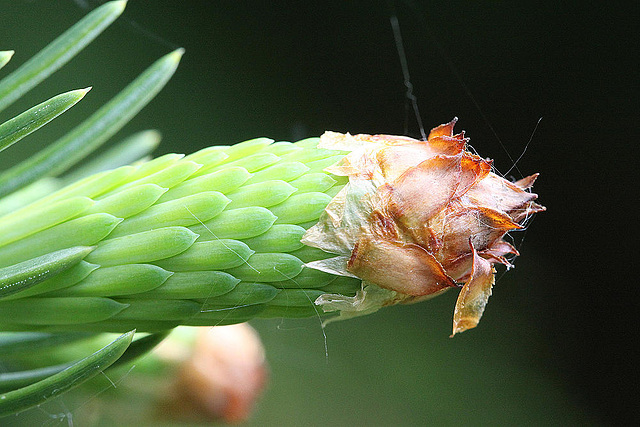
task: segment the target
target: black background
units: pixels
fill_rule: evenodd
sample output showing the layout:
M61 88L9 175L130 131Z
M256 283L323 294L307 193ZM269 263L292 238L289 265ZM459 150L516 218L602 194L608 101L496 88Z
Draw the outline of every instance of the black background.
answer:
M154 59L180 45L188 50L178 71L163 93L127 127L128 131L157 126L166 137L160 152L193 150L212 144L229 143L263 135L278 139L293 139L330 131L405 134L420 137L414 114L407 106L400 64L389 17L398 16L411 79L426 129L459 116L458 130L465 129L473 147L483 156L494 158L498 171L506 173L532 140L509 177L542 173L534 189L549 211L539 215L519 237L521 254L514 271L499 279L482 328L505 329L504 344L508 346L512 327L501 323L501 309L521 320L514 334L532 338L535 363L565 386L592 419L611 424L640 419L637 400L630 394L638 385L636 337L638 307L637 250L633 233L636 228L638 131L638 30L631 2L379 1L266 2L131 0L124 17L77 59L74 71L52 77L56 87L95 86L83 105L89 109L105 101ZM43 1L2 1L1 21L15 24L0 30L0 49L20 48L14 60L21 62L86 13L97 2ZM62 133L73 120L87 115L77 107L39 139L46 140ZM52 94L50 86L36 89L26 106ZM464 333L471 347L481 338L482 331ZM411 312L417 322L429 309L429 302ZM432 325L420 324L425 334L435 335ZM16 160L30 151L28 147L12 153Z

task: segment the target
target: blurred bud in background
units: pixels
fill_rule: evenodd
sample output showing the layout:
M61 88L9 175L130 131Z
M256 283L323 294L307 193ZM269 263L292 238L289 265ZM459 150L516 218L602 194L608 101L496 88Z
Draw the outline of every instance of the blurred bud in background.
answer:
M158 408L164 417L168 416L178 421L221 421L229 423L238 423L247 420L266 383L267 371L264 348L256 331L246 323L227 326L191 328L180 328L155 350L156 356L169 363L180 363L180 368L174 377L166 399L158 404ZM180 334L195 333L195 342L192 349Z

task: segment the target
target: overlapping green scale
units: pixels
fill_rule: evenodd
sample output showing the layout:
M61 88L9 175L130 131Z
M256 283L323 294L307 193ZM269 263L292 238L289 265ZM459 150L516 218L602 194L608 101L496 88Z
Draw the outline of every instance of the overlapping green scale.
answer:
M143 184L134 186L99 200L82 214L93 213L107 213L117 217L125 219L135 215L144 211L158 201L158 200L166 191L166 189L155 184Z
M222 170L228 167L242 167L252 173L263 169L280 161L281 158L271 153L256 153L245 158L241 158L233 161L227 158L223 164L219 164L213 167L209 165L202 168L195 176L198 176Z
M74 217L91 206L94 202L90 199L86 197L76 197L66 200L62 200L38 210L27 209L23 209L3 217L0 221L0 245L5 245L25 237L63 222Z
M225 194L235 190L247 181L252 176L247 170L241 167L229 167L222 170L193 178L175 186L160 198L159 202L163 202L195 194L213 189L218 192Z
M266 304L245 304L247 305L216 307L210 307L197 313L197 314L182 322L182 324L193 326L220 326L245 322L256 317L267 308Z
M267 231L255 237L245 239L244 243L248 245L254 251L263 253L274 252L292 252L302 247L301 239L306 230L299 226L292 224L274 224Z
M185 157L184 155L180 154L171 153L156 158L144 163L128 176L127 181L130 182L149 177L172 166ZM192 163L198 164L196 161ZM183 160L182 164L185 164Z
M107 237L112 230L123 220L106 213L97 213L80 217L54 226L7 245L0 246L0 266L7 266L56 251L75 246L91 246L95 245Z
M286 141L279 141L274 143L263 149L263 151L272 153L278 156L283 156L290 153L301 150L302 148L299 140L297 143L293 143Z
M136 185L150 183L155 184L161 187L170 188L180 183L188 178L202 166L194 162L182 161L171 165L152 174L144 176L136 180L132 180L112 191L110 194L117 192Z
M306 289L312 289L321 288L329 284L336 279L336 276L328 273L306 267L303 267L299 273L293 277L269 283L272 285L279 288Z
M87 246L92 248L82 261L55 276L0 301L1 325L5 330L82 331L158 331L179 325L218 325L242 322L255 317L302 317L324 315L314 304L315 298L327 292L353 296L360 288L360 282L305 267L304 263L333 256L318 249L304 246L300 241L307 228L316 222L331 199L343 186L345 180L322 171L342 157L343 153L315 148L319 139L311 138L295 143L258 138L240 144L207 148L188 156L166 155L152 161L96 174L22 208L24 213L35 207L50 214L9 215L6 223L0 222L9 232L0 241L0 268L68 247ZM29 312L28 306L44 312L40 317L14 316L10 314Z
M326 157L313 161L306 163L307 167L309 167L309 173L322 172L326 168L334 164L342 159L343 155L335 155Z
M255 237L267 232L278 218L269 209L257 206L226 210L208 222L202 223L189 228L199 235L199 241L203 241L223 239L245 239Z
M202 306L198 302L190 300L168 300L164 299L156 300L136 298L120 298L117 303L124 305L123 309L110 318L114 320L155 320L160 321L173 320L180 321L194 315L200 311Z
M229 157L224 150L229 146L212 146L187 155L183 160L193 161L200 164L204 164L208 167L218 166L217 165L226 161Z
M264 149L270 146L274 141L271 139L263 137L259 137L238 143L230 146L224 147L224 151L227 156L226 162L229 163L239 159L244 159L260 152L264 153Z
M142 298L159 299L207 299L216 297L227 293L234 289L240 280L229 274L221 271L198 271L175 272L163 283L159 286L148 292L141 293L138 297Z
M216 191L207 191L154 205L132 217L126 219L113 230L110 237L124 236L169 226L176 226L187 227L212 218L221 213L230 202L223 194Z
M213 270L220 270L231 269L245 263L252 256L253 252L249 247L242 242L230 239L219 239L202 242L196 242L178 254L161 260L157 260L156 264L171 271L190 271Z
M270 207L279 204L287 200L290 195L294 193L296 189L286 182L281 180L271 180L253 184L246 185L227 195L231 201L229 208L251 207L249 206Z
M110 297L134 294L152 290L163 284L173 273L165 270L157 266L148 264L127 264L108 267L103 267L92 272L79 283L71 287L50 293L46 296L103 296Z
M293 162L281 161L271 166L254 173L247 182L247 184L252 184L264 181L276 180L280 180L289 182L301 176L310 169L300 162Z
M299 259L292 255L285 253L255 253L244 263L234 268L225 270L235 277L248 281L273 282L292 279L296 277L302 271L304 264Z
M223 307L233 307L251 304L264 304L274 299L280 290L266 283L240 281L229 293L215 297L198 300L202 305L202 311L208 311L209 309Z
M324 192L334 186L337 182L335 179L325 173L308 173L290 182L291 185L297 189L296 193L299 194L310 192Z
M312 221L316 221L320 216L329 202L331 201L332 197L320 192L311 192L293 195L285 201L275 206L270 209L278 218L275 223L284 224L288 223L295 224L301 224Z
M109 319L126 308L126 304L119 303L112 299L100 297L32 297L0 302L0 311L3 315L3 321L9 320L13 324L38 325L73 325L79 323L89 323Z
M119 168L94 174L78 181L63 188L48 196L42 198L29 205L29 209L38 210L40 207L45 206L60 200L65 200L71 197L88 197L97 200L103 197L103 195L126 181L137 169L132 166L124 166Z

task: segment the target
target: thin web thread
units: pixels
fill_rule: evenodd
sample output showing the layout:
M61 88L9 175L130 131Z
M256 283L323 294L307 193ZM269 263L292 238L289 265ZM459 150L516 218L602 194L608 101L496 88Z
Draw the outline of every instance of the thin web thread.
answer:
M54 425L54 423L59 424L65 420L66 420L69 427L73 427L73 413L79 410L93 401L109 389L114 389L132 372L136 365L134 364L119 378L115 382L103 371L100 373L108 380L109 384L97 392L90 396L72 410L69 410L63 400L65 396L64 394L53 399L63 410L63 412L53 414L47 411L40 405L36 407L49 418L43 425ZM143 356L144 358L148 357L150 353L148 353Z
M540 117L537 122L529 139L522 152L518 158L516 160L511 167L503 176L504 176L508 175L515 167L517 170L517 164L523 157L532 141L535 134L542 119L542 117ZM519 169L518 172L520 172Z
M516 160L514 160L473 94L463 79L461 74L447 53L437 41L435 37L429 31L430 27L415 2L411 0L402 0L406 5L415 12L414 15L419 20L423 22L427 36L445 62L484 121L491 131L511 162L513 164L506 173L500 175L505 178L514 168L521 177L525 176L516 164L524 157L528 148L531 143L541 121L542 117L539 118L529 139L522 152ZM414 102L414 111L420 124L421 122L417 107L417 100L412 92L413 87L409 80L408 66L400 32L398 20L396 14L392 12L390 19L398 52L403 70L403 74L405 78L405 84L408 89L406 97ZM529 224L532 218L528 214L523 222L525 225L521 231L519 244L513 244L518 251L523 245L524 241ZM514 266L515 256L509 260L512 269ZM503 273L496 278L496 284L502 277ZM504 235L515 240L511 233ZM467 146L473 151L473 147Z
M207 226L185 205L183 205L184 208L218 241L222 243L226 248L238 256L238 258L242 259L247 266L252 269L259 274L259 271L249 264L247 260L245 260L235 251L230 247L221 239ZM211 309L205 310L201 308L200 313L220 312L228 312L229 316L231 314L233 309L241 308L250 306L253 304L240 304L233 307L229 307L216 309ZM216 326L223 322L226 318L226 316L218 321L215 325L212 325L212 327ZM201 307L204 307L209 299L210 298L206 298ZM194 314L192 317L196 315Z
M314 310L319 321L324 341L325 355L326 362L328 363L329 359L328 347L327 340L327 336L325 330L325 324L322 320L321 316L318 310L317 306L305 292L305 296L309 301L311 305ZM276 267L274 265L274 270L283 276L285 279L290 280L298 286L298 288L304 291L304 289L293 277L289 277L286 275Z
M398 19L396 15L391 15L390 21L401 66L404 80L404 84L407 89L405 94L407 101L405 104L405 134L408 134L408 114L409 102L411 103L419 129L421 134L422 140L427 140L427 136L423 124L418 105L417 98L413 92L413 85L411 81L408 64L404 47Z
M431 28L425 17L423 16L423 12L413 0L403 0L403 3L409 7L413 11L416 18L422 22L426 35L429 39L449 68L469 99L477 110L485 123L491 131L518 173L522 177L524 176L517 166L515 161L482 109L479 103L463 79L461 74L452 61L451 58L429 30Z
M327 338L325 330L324 324L318 311L317 307L305 292L305 295L314 309L320 322L324 345L325 353L325 357L328 364L328 357L329 359ZM186 205L184 205L185 209L206 229L210 232L212 236L223 244L228 249L236 254L239 258L243 258L229 247L208 228ZM213 309L201 310L202 313L232 311L233 309L251 306L253 304L241 304L233 307L226 307ZM274 270L288 280L290 280L297 285L299 289L303 289L299 283L292 277L286 275L276 267L274 265ZM248 263L248 261L244 260L245 264L259 274L260 272ZM219 323L223 321L225 319L221 319ZM206 303L203 303L203 308L204 306Z
M257 273L260 274L259 270L258 270L249 264L248 261L243 259L242 256L230 247L221 239L213 233L213 231L205 224L185 205L183 205L188 212L218 241L223 244L223 246L240 258L246 265Z

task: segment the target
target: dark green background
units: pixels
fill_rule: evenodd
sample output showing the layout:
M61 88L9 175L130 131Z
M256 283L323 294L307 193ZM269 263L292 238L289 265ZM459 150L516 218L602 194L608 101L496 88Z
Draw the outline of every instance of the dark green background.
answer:
M637 27L629 10L633 2L522 2L502 1L394 2L356 1L281 2L132 0L123 17L76 59L7 112L2 119L64 90L94 85L84 101L43 130L3 154L4 167L54 139L107 100L159 56L181 45L188 50L176 75L163 92L120 135L153 126L166 136L159 152L188 152L213 144L226 144L258 136L289 139L321 134L325 130L374 133L404 133L407 117L411 136L420 136L413 113L406 114L405 90L389 17L398 13L412 82L426 129L456 117L480 155L494 158L497 169L505 173L524 150L539 118L543 118L527 150L509 176L541 172L535 190L549 210L531 222L527 231L516 236L521 254L516 269L500 277L480 327L449 340L454 293L414 306L394 307L365 318L327 326L328 358L318 320L256 322L267 347L272 372L270 386L256 413L254 425L539 425L614 424L639 420L638 405L628 392L637 389L637 250L629 244L636 225L631 214L637 197L636 163L638 138ZM10 71L85 14L98 1L4 0L0 2L0 49L16 49L16 56L2 72Z

